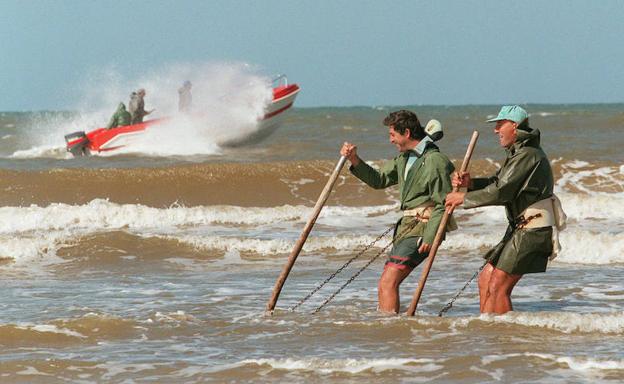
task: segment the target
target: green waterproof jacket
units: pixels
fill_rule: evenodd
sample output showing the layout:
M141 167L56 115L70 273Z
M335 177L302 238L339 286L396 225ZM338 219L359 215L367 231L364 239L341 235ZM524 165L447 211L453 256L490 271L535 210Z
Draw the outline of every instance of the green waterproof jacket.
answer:
M505 207L509 226L502 241L486 254L485 258L491 261L498 268L512 274L532 273L545 271L548 256L552 253L552 228L515 229L522 212L532 204L553 195L553 175L549 160L540 146L540 130L530 128L530 131L519 130L514 144L506 150L507 156L501 168L492 177L472 179L472 184L464 199L463 208L500 205Z
M123 126L130 125L131 121L131 117L130 113L126 109L124 103L119 103L118 107L116 111L111 118L106 128L111 129L119 126Z
M384 163L380 170L376 170L361 160L357 166L351 166L350 170L358 178L373 188L382 189L398 184L400 196L400 210L406 210L415 208L429 201L433 201L435 205L428 223L421 222L408 232L402 233L416 218L412 217L403 217L399 222L395 234L403 237L422 236L424 243L432 244L445 209L444 202L447 193L451 191L450 175L454 171L454 167L446 155L442 154L434 144L429 144L422 155L412 166L405 177L405 170L409 152L402 153L393 159Z
M512 146L506 149L507 156L502 166L494 176L486 178L474 178L469 192L465 195L463 208L472 208L484 206L502 205L506 208L507 218L510 223L514 223L519 216L527 207L536 202L552 196L553 192L553 175L549 160L540 146L540 133L538 129L531 129L530 131L518 130L516 141Z

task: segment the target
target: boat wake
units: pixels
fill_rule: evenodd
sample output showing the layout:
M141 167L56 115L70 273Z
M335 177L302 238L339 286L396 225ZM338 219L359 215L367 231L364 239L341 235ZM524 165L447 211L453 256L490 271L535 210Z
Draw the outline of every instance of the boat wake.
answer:
M170 117L143 134L131 138L131 145L114 153L154 156L220 155L222 145L228 143L242 141L257 134L267 106L273 97L270 79L257 73L252 67L243 63L208 63L199 65L179 64L149 72L137 80L125 80L115 71L102 71L93 75L80 86L81 102L74 107L80 113L60 116L50 116L33 122L26 143L27 147L16 150L8 157L15 158L53 158L60 159L71 158L65 153L64 135L76 131L89 131L106 125L118 102L127 103L130 92L138 88L144 88L148 91L145 99L146 109L156 109L146 120L153 118ZM178 95L177 90L184 81L189 79L193 82L193 111L187 115L179 114L177 110Z

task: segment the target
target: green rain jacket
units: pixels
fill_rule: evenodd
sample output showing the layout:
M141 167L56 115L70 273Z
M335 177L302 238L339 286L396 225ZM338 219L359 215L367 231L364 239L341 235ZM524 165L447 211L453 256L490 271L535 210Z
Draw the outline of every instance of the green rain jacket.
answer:
M116 111L111 118L106 128L111 129L119 126L123 126L130 125L131 121L131 117L130 113L126 109L124 103L119 103L118 107Z
M520 219L521 213L532 204L553 195L553 175L549 160L540 146L540 131L529 127L530 131L518 130L515 143L505 151L507 156L501 168L492 177L472 179L472 184L464 199L463 208L500 205L505 207L509 225L502 241L484 256L496 267L512 274L545 272L548 257L552 252L552 228L517 229L516 225Z
M400 154L392 160L385 162L379 171L362 161L356 166L351 166L350 170L358 178L371 187L377 189L382 189L398 184L400 196L400 210L406 210L415 208L429 201L433 201L435 205L428 223L420 222L408 233L403 234L404 228L408 227L417 218L413 217L404 217L399 220L395 234L403 237L422 236L424 243L432 244L445 209L444 202L446 195L452 189L450 177L455 168L446 155L442 154L434 144L428 144L422 156L418 158L408 171L406 179L404 175L409 152L405 152Z

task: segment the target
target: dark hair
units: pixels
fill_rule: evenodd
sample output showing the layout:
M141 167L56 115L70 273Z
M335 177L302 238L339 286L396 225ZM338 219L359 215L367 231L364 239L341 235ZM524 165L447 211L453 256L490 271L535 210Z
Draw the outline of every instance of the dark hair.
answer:
M392 127L397 132L403 135L408 128L410 132L410 138L417 140L423 139L426 135L424 129L421 125L417 116L415 113L407 110L392 111L383 121L384 126Z
M529 119L527 118L524 120L518 125L516 129L525 130L523 131L529 132L533 129L529 127Z

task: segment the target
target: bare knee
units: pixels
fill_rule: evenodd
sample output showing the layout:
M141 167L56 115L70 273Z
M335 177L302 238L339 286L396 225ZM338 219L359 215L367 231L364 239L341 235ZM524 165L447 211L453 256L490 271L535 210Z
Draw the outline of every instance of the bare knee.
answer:
M491 277L488 283L488 290L491 295L498 296L510 296L513 289L518 280L520 279L521 275L512 275L498 269L493 272Z
M393 290L398 289L398 288L400 281L397 276L393 273L388 273L384 272L379 280L378 285L378 289L381 291Z

